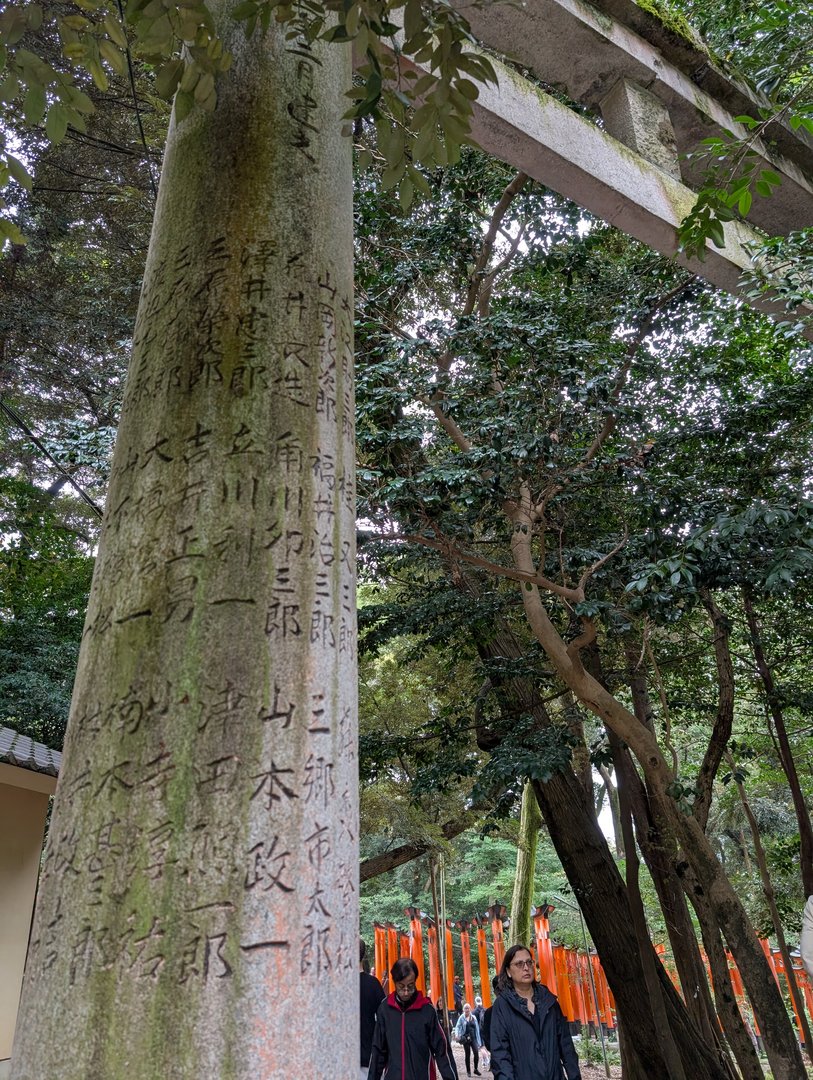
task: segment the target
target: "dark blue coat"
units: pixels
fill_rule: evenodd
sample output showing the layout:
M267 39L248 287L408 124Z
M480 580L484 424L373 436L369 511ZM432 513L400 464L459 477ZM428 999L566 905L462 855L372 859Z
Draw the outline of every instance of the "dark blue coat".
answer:
M566 1076L568 1080L581 1080L579 1064L567 1023L556 998L545 986L537 984L534 989L535 1012L532 1016L523 999L512 989L507 989L496 999L492 1011L490 1034L490 1045L495 1073L499 1074L500 1080L561 1080Z

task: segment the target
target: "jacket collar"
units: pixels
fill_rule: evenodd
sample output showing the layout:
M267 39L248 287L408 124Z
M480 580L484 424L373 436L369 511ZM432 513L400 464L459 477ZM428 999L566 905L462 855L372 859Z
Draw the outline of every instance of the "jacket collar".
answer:
M395 992L392 992L387 999L387 1004L392 1007L401 1011L413 1011L421 1008L426 1004L432 1004L422 992L418 991L415 998L406 1010L402 1010L400 1005L397 1000Z
M544 984L537 984L534 988L533 998L540 1017L544 1017L555 1001L555 997ZM533 1022L534 1018L530 1013L524 999L510 986L499 995L504 998L518 1014Z

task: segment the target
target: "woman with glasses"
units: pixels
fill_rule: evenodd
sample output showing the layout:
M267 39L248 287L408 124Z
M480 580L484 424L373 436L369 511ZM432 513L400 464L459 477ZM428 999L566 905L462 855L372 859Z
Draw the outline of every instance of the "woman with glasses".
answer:
M524 945L513 945L506 952L499 974L500 994L493 1006L490 1033L493 1072L504 1080L581 1080L579 1064L567 1023L556 998L547 988L536 980L532 955Z

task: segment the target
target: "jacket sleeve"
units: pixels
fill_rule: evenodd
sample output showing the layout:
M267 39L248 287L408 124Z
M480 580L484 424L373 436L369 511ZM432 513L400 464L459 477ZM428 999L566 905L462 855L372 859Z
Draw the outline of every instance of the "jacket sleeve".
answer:
M492 1011L490 1007L484 1013L483 1022L481 1031L483 1044L488 1049L490 1049L490 1032Z
M388 1048L384 1020L380 1003L373 1035L371 1054L368 1075L368 1080L380 1080L388 1061Z
M801 957L804 968L810 977L813 978L813 896L809 896L804 911L800 947Z
M438 1020L434 1018L430 1021L429 1034L430 1049L443 1080L458 1080L458 1075L449 1043L443 1030Z
M515 1080L514 1066L511 1055L508 1025L510 1018L507 1007L505 1010L499 1008L500 999L498 998L491 1015L490 1038L490 1046L492 1065L492 1071L499 1075L500 1080Z
M581 1080L579 1061L569 1029L569 1025L557 1001L555 1006L557 1023L557 1033L560 1057L565 1069L567 1080Z
M482 1036L479 1022L476 1016L473 1016L475 1024L476 1040L476 1046L478 1050L483 1044Z

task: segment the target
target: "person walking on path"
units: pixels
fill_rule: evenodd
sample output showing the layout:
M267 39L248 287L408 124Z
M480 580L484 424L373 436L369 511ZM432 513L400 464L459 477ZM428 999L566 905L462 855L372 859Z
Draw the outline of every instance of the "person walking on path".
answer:
M418 967L411 958L401 958L393 964L390 973L395 990L378 1008L368 1075L368 1080L414 1080L430 1076L430 1068L433 1060L443 1080L458 1080L457 1071L448 1041L438 1021L435 1006L417 988Z
M366 1080L368 1074L377 1009L386 996L379 980L365 970L366 946L364 941L360 938L360 1026L361 1064L360 1080Z
M556 998L545 986L536 981L533 957L525 946L515 944L506 951L500 972L500 995L494 1004L491 1020L490 1041L493 1068L502 1080L562 1080L563 1073L568 1080L582 1080L579 1064L567 1023Z
M479 1069L479 1051L482 1044L479 1023L471 1009L471 1005L467 1002L463 1004L461 1014L455 1026L454 1034L457 1039L464 1047L465 1063L467 1075L471 1076L471 1059L473 1050L474 1068L474 1075L481 1075Z

